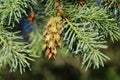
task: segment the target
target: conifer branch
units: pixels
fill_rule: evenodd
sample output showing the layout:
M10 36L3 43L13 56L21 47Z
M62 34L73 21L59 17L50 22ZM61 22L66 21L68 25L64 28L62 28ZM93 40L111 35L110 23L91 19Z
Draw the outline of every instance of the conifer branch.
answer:
M14 22L18 22L19 24L19 19L21 18L23 14L27 15L26 10L24 9L28 8L32 8L30 4L32 3L36 3L35 2L34 0L8 0L10 1L3 0L1 4L0 5L0 18L1 16L0 21L4 22L4 24L10 25L12 21L12 24Z
M104 62L108 60L110 60L110 58L105 55L102 51L102 49L106 49L107 47L106 43L107 43L106 39L110 37L110 38L113 42L117 40L118 42L120 39L120 31L119 27L120 21L120 15L119 17L120 8L118 4L118 0L107 0L107 2L103 1L103 0L99 2L95 2L92 0L88 1L68 0L1 0L0 3L0 66L3 67L9 65L11 71L15 71L18 67L19 68L21 73L27 68L25 67L30 67L30 63L27 61L34 61L33 57L41 57L44 49L45 53L45 55L49 58L55 57L55 55L59 52L65 54L64 51L68 51L71 53L67 53L73 56L78 56L76 57L82 56L82 62L83 66L86 65L86 71L89 67L93 66L95 68L99 68L100 66L104 66ZM41 28L36 28L29 36L29 41L25 43L22 37L23 36L18 36L18 34L14 28L20 26L19 21L26 16L29 12L29 8L31 10L30 11L35 10L36 15L37 13L37 18L38 18L42 19L40 17L41 12L45 13L44 18L42 18L45 24L41 25L42 22L38 20L35 22L40 25L39 26L37 26ZM46 11L43 11L39 10L38 5L40 5L35 3L40 2L44 6L40 6ZM38 9L34 9L36 5ZM50 19L51 20L46 21L49 17ZM41 34L43 30L44 34ZM62 40L64 44L60 44L62 43ZM57 51L58 47L60 49ZM65 47L63 50L63 46ZM101 3L106 2L103 4ZM61 33L62 30L62 35ZM44 48L41 47L43 46Z
M16 36L18 33L19 32L15 33L17 32L12 33L5 30L2 30L2 32L0 32L0 34L2 37L1 36L0 47L0 61L1 67L3 67L7 65L9 65L9 66L11 70L11 71L15 71L19 66L20 72L21 74L25 69L27 67L31 68L30 67L30 63L27 61L30 60L34 61L34 59L29 57L29 53L32 51L28 49L27 50L28 46L25 42L20 43L22 42L16 41L18 40L22 40L22 37ZM4 34L5 33L7 34Z
M74 26L72 24L67 18L66 21L68 25L67 27L64 27L70 29L69 32L64 33L66 34L65 35L64 40L67 40L67 45L68 43L69 48L72 52L76 54L83 55L83 60L82 64L85 65L86 63L87 67L86 65L86 70L93 64L95 69L95 67L99 68L100 65L104 66L103 62L110 59L111 58L109 58L101 52L98 50L102 48L107 48L107 46L103 44L107 43L106 42L106 41L97 42L97 39L99 39L96 34L92 32L91 34L90 31L88 35L87 33L89 32L81 32L81 30ZM87 34L87 37L84 36ZM70 33L68 34L65 33ZM76 49L75 47L76 45Z
M33 31L30 35L30 40L29 38L30 43L28 44L29 46L30 51L31 50L30 56L35 57L42 57L42 53L43 47L42 48L43 44L44 40L43 42L43 35L39 32L41 31L37 30L39 28L35 28L37 29Z

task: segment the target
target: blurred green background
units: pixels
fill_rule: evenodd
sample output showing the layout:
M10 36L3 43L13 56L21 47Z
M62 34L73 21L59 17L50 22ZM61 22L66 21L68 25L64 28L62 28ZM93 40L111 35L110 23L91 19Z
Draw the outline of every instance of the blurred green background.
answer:
M53 60L46 60L41 58L36 60L35 62L31 62L31 70L27 69L26 70L23 74L19 74L21 73L18 71L14 72L10 72L8 68L4 69L1 69L0 76L0 80L120 80L120 53L120 42L115 42L113 45L110 41L108 45L110 45L109 46L107 50L103 50L105 54L107 54L111 59L111 60L106 62L105 65L105 67L101 67L98 69L93 69L91 68L86 71L85 70L84 68L81 68L81 61L76 59L69 56L61 56L55 58L57 59Z

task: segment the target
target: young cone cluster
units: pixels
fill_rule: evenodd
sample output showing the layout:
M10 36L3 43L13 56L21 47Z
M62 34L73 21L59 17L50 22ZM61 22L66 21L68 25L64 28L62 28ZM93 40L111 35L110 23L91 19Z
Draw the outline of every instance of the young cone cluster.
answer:
M62 22L62 18L60 17L51 17L48 21L47 26L46 24L46 28L44 32L45 43L44 46L45 56L49 58L47 59L54 58L55 58L57 50L57 48L60 48L61 44L60 33L61 35L61 30L63 26Z

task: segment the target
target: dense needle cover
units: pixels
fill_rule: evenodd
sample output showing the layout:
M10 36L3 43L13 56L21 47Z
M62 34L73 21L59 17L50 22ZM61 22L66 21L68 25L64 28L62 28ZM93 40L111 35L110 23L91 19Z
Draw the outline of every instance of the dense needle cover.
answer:
M14 70L19 69L21 73L28 67L30 70L30 63L31 61L35 61L36 58L43 58L55 60L56 56L63 55L63 56L66 54L74 57L80 60L83 68L84 66L87 70L89 67L98 68L105 65L103 64L110 59L102 50L107 49L108 45L107 47L108 40L113 42L118 41L120 40L120 2L119 0L0 0L0 68L4 67L9 66L11 71L16 71Z

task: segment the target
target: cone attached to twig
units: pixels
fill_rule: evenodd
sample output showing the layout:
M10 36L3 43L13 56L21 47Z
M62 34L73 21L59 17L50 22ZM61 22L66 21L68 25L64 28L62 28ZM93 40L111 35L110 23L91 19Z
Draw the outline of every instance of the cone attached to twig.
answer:
M46 26L46 28L44 32L44 36L45 40L44 38L45 43L44 46L45 56L49 58L47 59L54 58L55 58L57 52L57 48L60 48L61 44L61 41L60 36L63 25L62 22L62 18L60 17L51 17L48 21L48 22Z

